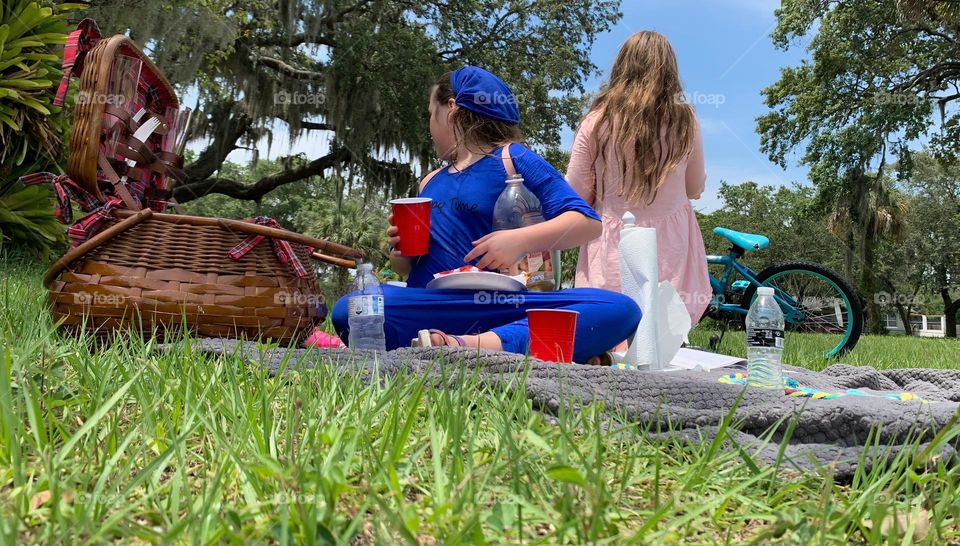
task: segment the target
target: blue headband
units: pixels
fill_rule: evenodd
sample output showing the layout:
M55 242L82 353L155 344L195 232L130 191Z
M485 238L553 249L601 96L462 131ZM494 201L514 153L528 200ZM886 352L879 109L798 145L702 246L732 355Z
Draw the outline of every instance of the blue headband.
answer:
M519 124L520 118L516 100L509 87L499 78L490 72L474 66L466 66L451 72L451 86L454 93L456 105L483 116L513 124Z

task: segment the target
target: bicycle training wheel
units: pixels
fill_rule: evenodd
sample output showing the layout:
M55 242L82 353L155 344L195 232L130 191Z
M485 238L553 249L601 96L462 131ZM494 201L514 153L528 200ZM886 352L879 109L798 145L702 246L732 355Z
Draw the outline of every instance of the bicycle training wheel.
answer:
M797 261L779 264L762 270L757 276L757 280L765 286L772 286L784 312L786 331L791 332L815 334L817 338L815 343L827 347L823 358L833 358L844 354L855 347L862 332L863 316L860 300L853 288L837 273L818 264ZM752 285L745 291L741 306L748 310L755 296L756 287Z

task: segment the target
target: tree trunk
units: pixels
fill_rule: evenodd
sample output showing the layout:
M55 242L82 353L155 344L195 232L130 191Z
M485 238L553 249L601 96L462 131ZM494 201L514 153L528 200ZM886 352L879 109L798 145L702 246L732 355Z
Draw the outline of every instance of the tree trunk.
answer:
M960 299L953 300L947 287L942 287L940 291L944 304L944 309L946 328L945 337L950 338L957 338L957 316L960 311Z
M868 308L867 318L867 332L876 335L882 335L888 333L883 323L881 315L881 309L876 297L878 290L877 278L874 270L875 260L875 239L865 234L862 246L862 259L860 281L861 292L866 296Z
M888 275L879 280L889 292L893 301L892 303L897 312L897 314L904 327L904 334L912 337L914 333L910 319L913 310L913 306L920 288L919 283L915 287L913 293L909 298L900 293Z
M844 251L844 278L851 282L854 278L854 252L855 246L854 231L852 223L848 223Z
M910 336L914 335L910 318L912 310L912 306L905 306L898 301L894 304L899 317L904 327L904 331L905 335Z

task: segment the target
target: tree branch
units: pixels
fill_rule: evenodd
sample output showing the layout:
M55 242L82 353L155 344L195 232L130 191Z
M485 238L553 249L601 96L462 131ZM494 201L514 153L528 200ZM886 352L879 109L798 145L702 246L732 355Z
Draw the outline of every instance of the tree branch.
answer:
M212 118L224 121L215 125L218 129L213 134L213 140L200 154L195 161L184 168L189 180L201 180L209 177L218 170L230 153L238 147L236 143L245 135L252 125L253 121L245 110L236 102L227 102L214 106L211 110Z
M300 127L307 130L323 130L334 131L338 130L332 125L327 123L321 122L317 122L303 121L300 123Z
M317 81L325 79L325 75L320 72L299 69L292 66L281 60L269 57L255 57L255 64L259 64L275 70L280 73L293 79L304 80L313 80Z
M252 185L247 185L237 181L223 178L207 178L176 187L174 191L174 197L178 202L183 203L213 193L221 194L237 199L259 201L265 195L281 186L315 176L322 175L326 169L334 167L351 160L352 156L345 148L339 148L303 166L279 172L262 178Z
M509 10L502 14L493 24L485 35L471 44L466 45L462 44L459 48L438 52L438 57L446 62L463 55L480 46L489 46L491 42L498 34L502 33L501 26L505 23L507 18L511 16L516 15L533 7L533 3L529 5L515 10Z
M893 92L903 92L913 89L923 82L933 80L938 84L942 83L950 77L955 77L960 75L960 63L954 62L946 62L936 64L928 68L922 70L907 80L895 86Z
M328 36L314 35L303 33L297 33L292 35L282 36L284 35L267 36L257 39L256 44L262 47L295 47L306 44L317 45L332 47L338 46L336 40Z

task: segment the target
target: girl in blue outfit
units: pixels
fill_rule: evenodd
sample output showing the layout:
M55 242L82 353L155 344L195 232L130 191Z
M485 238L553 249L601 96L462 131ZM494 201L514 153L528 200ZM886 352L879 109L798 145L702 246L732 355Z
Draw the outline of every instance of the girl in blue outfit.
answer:
M546 160L520 144L519 113L512 92L501 79L480 68L468 66L444 75L432 88L430 96L430 129L438 157L449 165L428 174L421 182L419 196L432 198L430 253L413 259L391 252L391 268L407 277L407 287L384 286L386 348L407 347L421 329L431 330L431 344L477 347L525 354L529 343L526 309L546 308L579 311L574 350L574 362L589 362L632 335L640 320L640 310L630 298L607 290L585 288L548 292L526 292L499 298L483 291L425 289L434 274L468 264L495 271L512 266L523 254L577 247L599 236L602 228L597 214ZM492 231L493 209L509 175L520 173L526 186L540 199L545 222L519 229ZM341 339L348 340L347 295L336 302L331 317ZM387 232L393 249L400 240L391 217Z

